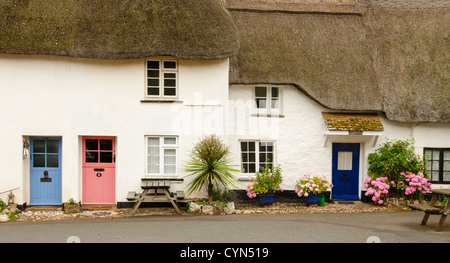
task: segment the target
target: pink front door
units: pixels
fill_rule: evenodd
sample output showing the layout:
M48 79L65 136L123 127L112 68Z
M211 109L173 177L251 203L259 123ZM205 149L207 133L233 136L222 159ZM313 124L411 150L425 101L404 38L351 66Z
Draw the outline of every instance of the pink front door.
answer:
M83 195L82 204L115 204L115 137L82 137L83 144L83 169L82 173L83 178L82 183Z

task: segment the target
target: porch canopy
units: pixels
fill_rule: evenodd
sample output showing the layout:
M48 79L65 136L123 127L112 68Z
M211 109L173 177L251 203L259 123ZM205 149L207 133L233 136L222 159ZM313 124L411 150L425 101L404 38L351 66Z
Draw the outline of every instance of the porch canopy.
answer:
M322 112L323 118L327 127L327 131L325 133L325 140L324 147L327 142L330 135L335 135L340 136L344 135L363 136L373 136L373 146L375 146L379 137L384 129L383 125L377 113L349 113L327 112Z

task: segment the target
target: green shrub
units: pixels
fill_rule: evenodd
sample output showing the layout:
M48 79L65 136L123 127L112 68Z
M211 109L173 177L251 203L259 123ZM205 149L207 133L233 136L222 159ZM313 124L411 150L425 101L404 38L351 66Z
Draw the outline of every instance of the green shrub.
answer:
M422 173L428 180L428 175L426 170L425 159L420 157L415 153L414 142L413 140L389 140L373 153L369 154L368 159L368 173L372 178L387 177L389 182L393 181L397 183L403 179L401 174L407 172L415 174Z

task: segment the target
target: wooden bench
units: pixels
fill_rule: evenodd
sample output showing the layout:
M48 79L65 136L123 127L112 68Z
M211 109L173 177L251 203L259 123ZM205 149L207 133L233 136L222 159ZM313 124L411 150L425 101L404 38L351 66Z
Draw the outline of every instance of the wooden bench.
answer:
M441 215L436 231L441 231L443 225L445 221L446 217L449 213L450 207L450 201L447 201L446 207L442 209L434 206L437 201L439 196L442 195L450 196L450 189L435 189L437 190L432 190L433 196L431 200L429 205L421 204L411 204L408 206L414 209L426 212L425 213L421 225L426 225L427 222L430 215Z
M177 202L184 199L184 191L176 191L174 194L169 191L171 184L170 180L158 179L150 179L146 178L141 180L141 187L144 191L142 193L138 193L134 191L128 192L127 196L127 200L136 202L130 215L134 215L142 202L170 202L176 211L176 212L181 214L181 210Z

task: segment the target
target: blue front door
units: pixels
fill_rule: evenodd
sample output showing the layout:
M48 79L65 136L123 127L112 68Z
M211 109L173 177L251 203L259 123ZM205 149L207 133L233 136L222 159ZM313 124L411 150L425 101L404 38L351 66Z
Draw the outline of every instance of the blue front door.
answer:
M59 205L62 203L61 198L61 138L57 137L32 137L30 145L31 158L30 169L30 205Z
M332 199L359 199L358 191L359 181L359 167L360 143L333 143L332 148L332 181L333 185L332 192Z

